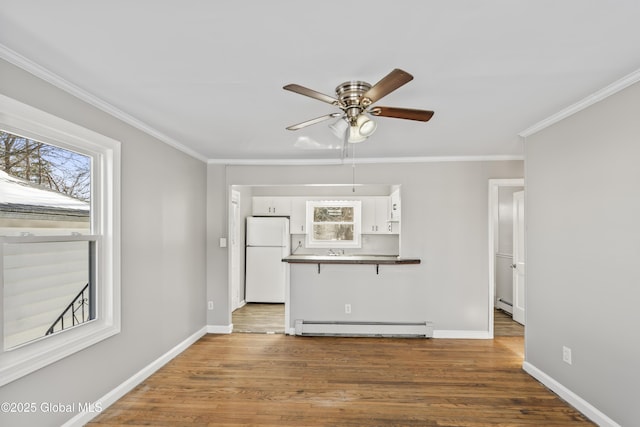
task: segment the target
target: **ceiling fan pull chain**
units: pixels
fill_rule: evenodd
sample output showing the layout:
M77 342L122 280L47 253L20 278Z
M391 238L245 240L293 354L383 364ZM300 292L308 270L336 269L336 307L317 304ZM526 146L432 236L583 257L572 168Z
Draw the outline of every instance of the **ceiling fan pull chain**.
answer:
M356 168L355 159L355 148L356 150L355 144L351 144L352 148L352 192L356 193L355 192L355 172Z

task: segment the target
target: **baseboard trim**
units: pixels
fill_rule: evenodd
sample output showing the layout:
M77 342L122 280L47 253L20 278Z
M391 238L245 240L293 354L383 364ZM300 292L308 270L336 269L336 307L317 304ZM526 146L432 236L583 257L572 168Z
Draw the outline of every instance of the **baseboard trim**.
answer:
M444 339L492 339L492 337L488 331L482 331L448 330L433 330L433 338Z
M90 406L93 408L100 408L104 410L114 403L159 369L185 350L207 333L207 327L203 327L183 341L155 360L115 388L100 398ZM79 413L61 426L64 427L79 427L83 426L101 413L99 412L90 412L84 411Z
M231 334L233 331L233 324L228 324L230 325L207 325L206 329L206 333L215 334Z
M554 379L530 363L525 361L523 364L523 370L540 382L559 396L592 421L602 427L621 427L621 426L582 398Z

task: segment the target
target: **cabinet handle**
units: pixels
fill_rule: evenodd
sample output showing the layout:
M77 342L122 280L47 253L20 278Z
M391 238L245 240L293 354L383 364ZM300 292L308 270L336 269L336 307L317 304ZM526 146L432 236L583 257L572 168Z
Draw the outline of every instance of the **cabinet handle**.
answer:
M304 231L304 225L301 225L301 231Z

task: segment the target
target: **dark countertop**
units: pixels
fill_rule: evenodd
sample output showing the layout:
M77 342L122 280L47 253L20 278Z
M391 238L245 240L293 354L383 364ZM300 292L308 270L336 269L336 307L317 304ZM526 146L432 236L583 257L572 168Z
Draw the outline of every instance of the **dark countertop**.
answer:
M282 259L283 262L294 263L323 264L373 264L377 265L384 264L420 264L422 260L415 258L402 258L398 256L378 255L291 255Z

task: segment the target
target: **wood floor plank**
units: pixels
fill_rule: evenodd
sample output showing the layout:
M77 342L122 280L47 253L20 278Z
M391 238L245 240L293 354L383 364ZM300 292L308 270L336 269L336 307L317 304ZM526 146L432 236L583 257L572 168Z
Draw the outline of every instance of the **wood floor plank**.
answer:
M522 357L516 349L522 346L523 337L506 337L493 340L444 340L373 338L302 337L259 334L232 334L205 336L89 423L91 427L152 425L157 426L441 426L587 426L593 424L522 370Z

